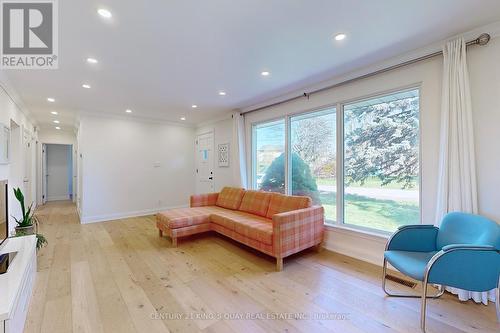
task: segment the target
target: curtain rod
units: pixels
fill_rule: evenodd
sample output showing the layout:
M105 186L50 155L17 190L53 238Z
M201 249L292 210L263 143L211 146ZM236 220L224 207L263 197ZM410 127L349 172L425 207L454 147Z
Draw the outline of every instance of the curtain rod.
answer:
M273 103L253 109L240 113L245 114L262 110L267 108L276 106L290 102L299 99L304 98L308 98L312 95L334 88L354 82L360 80L384 73L403 67L435 57L443 54L443 51L436 51L436 52L429 54L413 59L394 65L359 76L331 85L309 92L304 92L303 94L296 96L277 102ZM466 45L468 47L474 45L478 45L482 46L488 44L491 38L489 34L484 33L475 39L467 42Z

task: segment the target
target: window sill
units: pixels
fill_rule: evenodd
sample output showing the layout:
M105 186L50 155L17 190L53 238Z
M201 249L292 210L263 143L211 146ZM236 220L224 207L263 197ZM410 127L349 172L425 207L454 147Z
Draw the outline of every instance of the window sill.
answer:
M358 236L362 238L374 239L379 240L385 242L390 238L391 234L382 231L378 232L378 231L367 230L359 228L344 225L336 224L325 224L325 230L335 231L335 232L339 231L345 233Z

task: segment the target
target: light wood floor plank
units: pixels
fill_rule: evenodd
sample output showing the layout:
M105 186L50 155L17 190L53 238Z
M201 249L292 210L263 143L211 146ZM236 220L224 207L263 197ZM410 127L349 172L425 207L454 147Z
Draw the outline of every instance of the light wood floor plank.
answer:
M68 202L54 202L43 206L36 212L41 221L40 231L48 238L49 245L38 253L38 272L34 294L29 309L25 332L116 332L120 333L189 332L252 332L419 333L420 300L414 299L388 298L381 289L381 267L327 251L319 253L308 251L286 258L284 272L275 272L275 264L273 259L227 238L210 233L192 236L180 241L178 248L172 248L169 237L158 238L154 216L141 217L84 225L79 224L75 206ZM494 305L484 306L472 302L460 303L455 296L446 293L440 300L429 300L427 332L432 333L471 332L500 332L500 325L496 320ZM420 293L420 286L413 289L390 282L390 287L397 291ZM308 319L292 319L284 314L299 316L306 314ZM315 314L331 317L310 317ZM274 319L264 319L274 315Z

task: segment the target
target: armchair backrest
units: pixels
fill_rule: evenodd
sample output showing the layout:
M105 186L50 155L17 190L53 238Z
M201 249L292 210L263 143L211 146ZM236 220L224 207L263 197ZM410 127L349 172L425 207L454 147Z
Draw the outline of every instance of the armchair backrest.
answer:
M453 212L446 215L443 219L437 237L437 248L440 249L446 245L455 244L491 245L500 250L500 227L497 223L479 215L470 214L458 212Z

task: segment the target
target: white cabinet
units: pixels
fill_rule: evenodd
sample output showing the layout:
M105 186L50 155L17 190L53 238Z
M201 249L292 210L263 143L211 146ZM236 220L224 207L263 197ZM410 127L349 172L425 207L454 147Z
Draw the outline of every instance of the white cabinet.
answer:
M17 252L16 256L13 260L7 273L0 275L0 307L0 333L22 333L23 331L35 281L37 267L36 264L36 236L27 236L25 237L9 238L4 247L0 249L0 253Z

